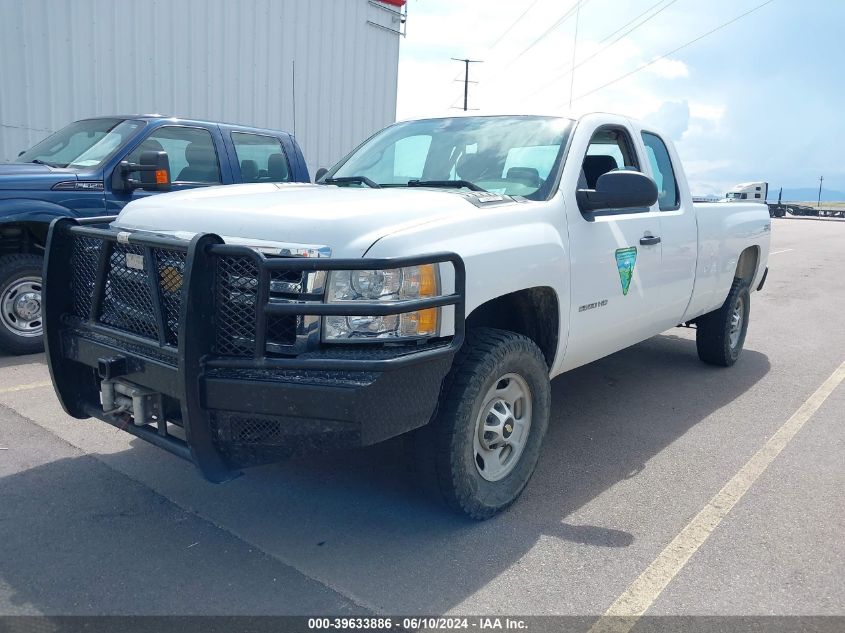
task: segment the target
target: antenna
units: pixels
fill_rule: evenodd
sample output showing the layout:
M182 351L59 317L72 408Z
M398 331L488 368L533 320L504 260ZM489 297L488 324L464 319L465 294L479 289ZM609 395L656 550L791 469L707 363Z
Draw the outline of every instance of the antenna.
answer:
M292 62L292 104L293 126L293 137L296 138L296 88L295 65L295 58Z

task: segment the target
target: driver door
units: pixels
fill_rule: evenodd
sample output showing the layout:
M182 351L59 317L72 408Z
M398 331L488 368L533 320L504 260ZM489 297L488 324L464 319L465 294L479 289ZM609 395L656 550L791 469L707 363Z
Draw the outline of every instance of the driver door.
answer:
M600 126L592 132L587 146L571 147L570 159L581 156L581 170L577 177L571 174L561 185L565 197L571 253L571 309L569 335L563 369L570 369L598 359L636 343L655 334L655 312L659 307L659 279L661 263L660 216L656 208L628 209L614 209L581 213L576 198L576 189L581 188L594 189L599 176L614 169L632 169L641 171L644 164L627 125Z

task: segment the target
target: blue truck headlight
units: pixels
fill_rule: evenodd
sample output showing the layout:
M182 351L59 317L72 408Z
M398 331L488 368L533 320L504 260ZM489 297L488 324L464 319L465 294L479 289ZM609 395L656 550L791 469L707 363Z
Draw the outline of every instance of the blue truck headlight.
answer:
M417 299L439 296L440 291L439 268L434 263L402 268L379 270L331 271L327 286L327 302L332 303L343 303L359 301L399 304ZM323 339L330 342L363 342L369 339L388 340L414 339L437 336L440 320L440 308L429 308L421 310L411 310L388 316L324 316Z

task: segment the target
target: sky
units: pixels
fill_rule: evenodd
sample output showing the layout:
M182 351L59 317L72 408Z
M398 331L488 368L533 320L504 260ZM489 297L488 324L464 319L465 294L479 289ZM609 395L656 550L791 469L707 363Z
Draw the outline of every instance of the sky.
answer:
M408 0L407 36L400 43L397 119L462 115L464 66L450 57L484 60L470 67L469 104L478 114L521 113L576 115L597 111L612 112L647 121L672 138L684 164L694 195L723 194L735 183L750 181L769 181L771 201L779 188L817 190L822 174L826 192L845 192L845 166L841 147L845 137L845 0L774 0L709 35L704 34L763 4L762 0Z

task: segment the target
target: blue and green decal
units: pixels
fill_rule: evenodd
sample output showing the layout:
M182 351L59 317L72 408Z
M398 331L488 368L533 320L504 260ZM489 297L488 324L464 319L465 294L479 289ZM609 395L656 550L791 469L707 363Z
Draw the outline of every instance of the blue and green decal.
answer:
M618 248L615 252L615 256L622 289L623 295L627 295L629 290L635 267L637 256L637 247Z

